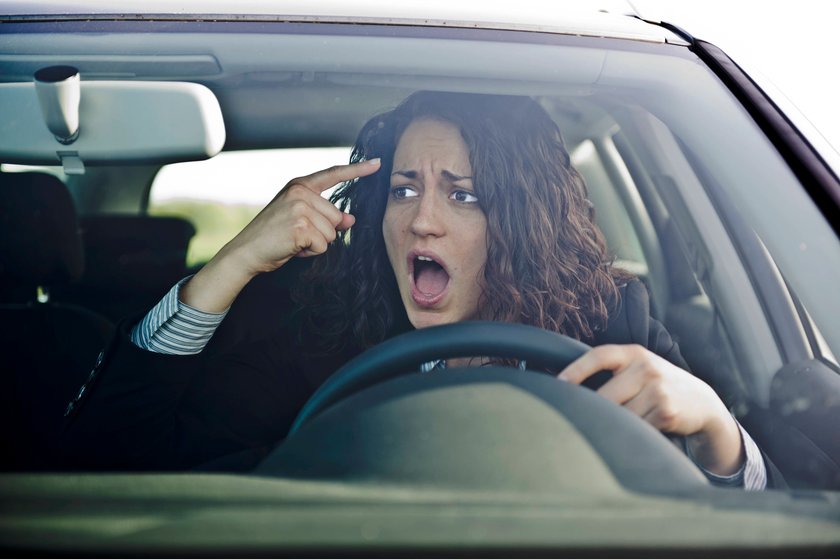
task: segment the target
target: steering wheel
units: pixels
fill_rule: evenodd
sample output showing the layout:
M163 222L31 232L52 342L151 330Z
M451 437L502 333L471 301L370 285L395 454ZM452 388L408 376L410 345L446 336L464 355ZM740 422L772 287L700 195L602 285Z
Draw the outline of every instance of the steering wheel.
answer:
M416 372L422 363L444 358L483 356L515 358L526 361L533 370L544 369L560 370L589 350L590 346L564 335L527 325L484 321L467 321L415 330L395 337L357 356L334 373L311 397L299 413L289 433L293 434L312 418L336 403L359 391L392 378Z
M561 370L590 348L585 344L562 335L517 323L465 322L417 330L394 338L354 358L330 377L304 405L286 439L263 460L253 473L271 476L349 481L375 479L383 482L478 488L484 490L578 491L585 486L595 491L609 490L617 482L632 490L672 494L707 487L706 480L682 452L642 418L585 388L536 373L541 370ZM417 374L420 364L438 359L475 356L514 358L527 361L528 371L518 371L502 365Z

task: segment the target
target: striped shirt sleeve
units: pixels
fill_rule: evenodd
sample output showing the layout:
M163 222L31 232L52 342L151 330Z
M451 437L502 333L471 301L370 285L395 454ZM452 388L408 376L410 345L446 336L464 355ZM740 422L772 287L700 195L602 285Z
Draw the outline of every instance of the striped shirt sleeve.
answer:
M187 355L200 353L204 348L221 322L227 314L227 310L221 313L213 313L202 311L183 303L179 299L180 287L189 280L190 276L178 282L142 320L132 328L130 336L132 343L142 349L162 354Z
M708 471L699 464L692 454L688 445L684 443L684 448L687 455L704 474L713 485L724 487L741 487L748 491L760 491L766 489L767 483L767 475L766 466L762 455L754 441L740 423L736 420L743 442L745 453L745 460L740 469L733 474L726 476L721 476Z

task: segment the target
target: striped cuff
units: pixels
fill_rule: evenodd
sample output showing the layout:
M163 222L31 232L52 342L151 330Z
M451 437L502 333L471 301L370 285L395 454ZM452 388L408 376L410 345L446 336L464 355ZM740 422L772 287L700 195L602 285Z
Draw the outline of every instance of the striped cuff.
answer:
M431 372L436 369L445 369L445 360L441 359L430 361L421 364L420 368L420 372L425 373Z
M133 344L142 349L163 354L188 355L200 353L204 348L221 322L227 314L227 310L221 313L213 313L201 311L179 301L180 288L192 277L188 276L177 283L163 298L131 331L130 337Z
M420 373L426 373L430 372L434 370L442 370L447 368L445 359L440 359L422 363L420 366ZM527 364L526 360L520 360L518 363L518 370L524 371L527 370Z
M752 438L736 419L741 436L746 458L740 469L733 474L726 476L718 475L707 470L697 462L684 438L684 449L687 455L703 473L713 485L724 487L741 487L748 491L758 491L766 489L767 483L767 474L763 456Z
M767 485L767 471L763 456L757 445L752 438L742 426L738 423L744 445L746 457L744 472L744 489L750 491L758 491L766 489Z

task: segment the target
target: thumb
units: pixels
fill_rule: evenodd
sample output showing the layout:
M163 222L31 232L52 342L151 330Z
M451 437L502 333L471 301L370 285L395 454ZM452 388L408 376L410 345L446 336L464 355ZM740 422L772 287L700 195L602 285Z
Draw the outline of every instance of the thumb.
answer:
M337 230L342 231L349 229L355 222L355 217L351 214L347 213L343 213L342 218L340 224L336 228Z

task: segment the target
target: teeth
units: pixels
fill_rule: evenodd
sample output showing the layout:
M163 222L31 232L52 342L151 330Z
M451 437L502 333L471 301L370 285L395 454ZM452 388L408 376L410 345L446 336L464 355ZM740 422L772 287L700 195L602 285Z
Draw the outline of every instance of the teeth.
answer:
M417 259L423 261L427 261L431 262L434 261L433 259L428 257L422 256L418 256Z

